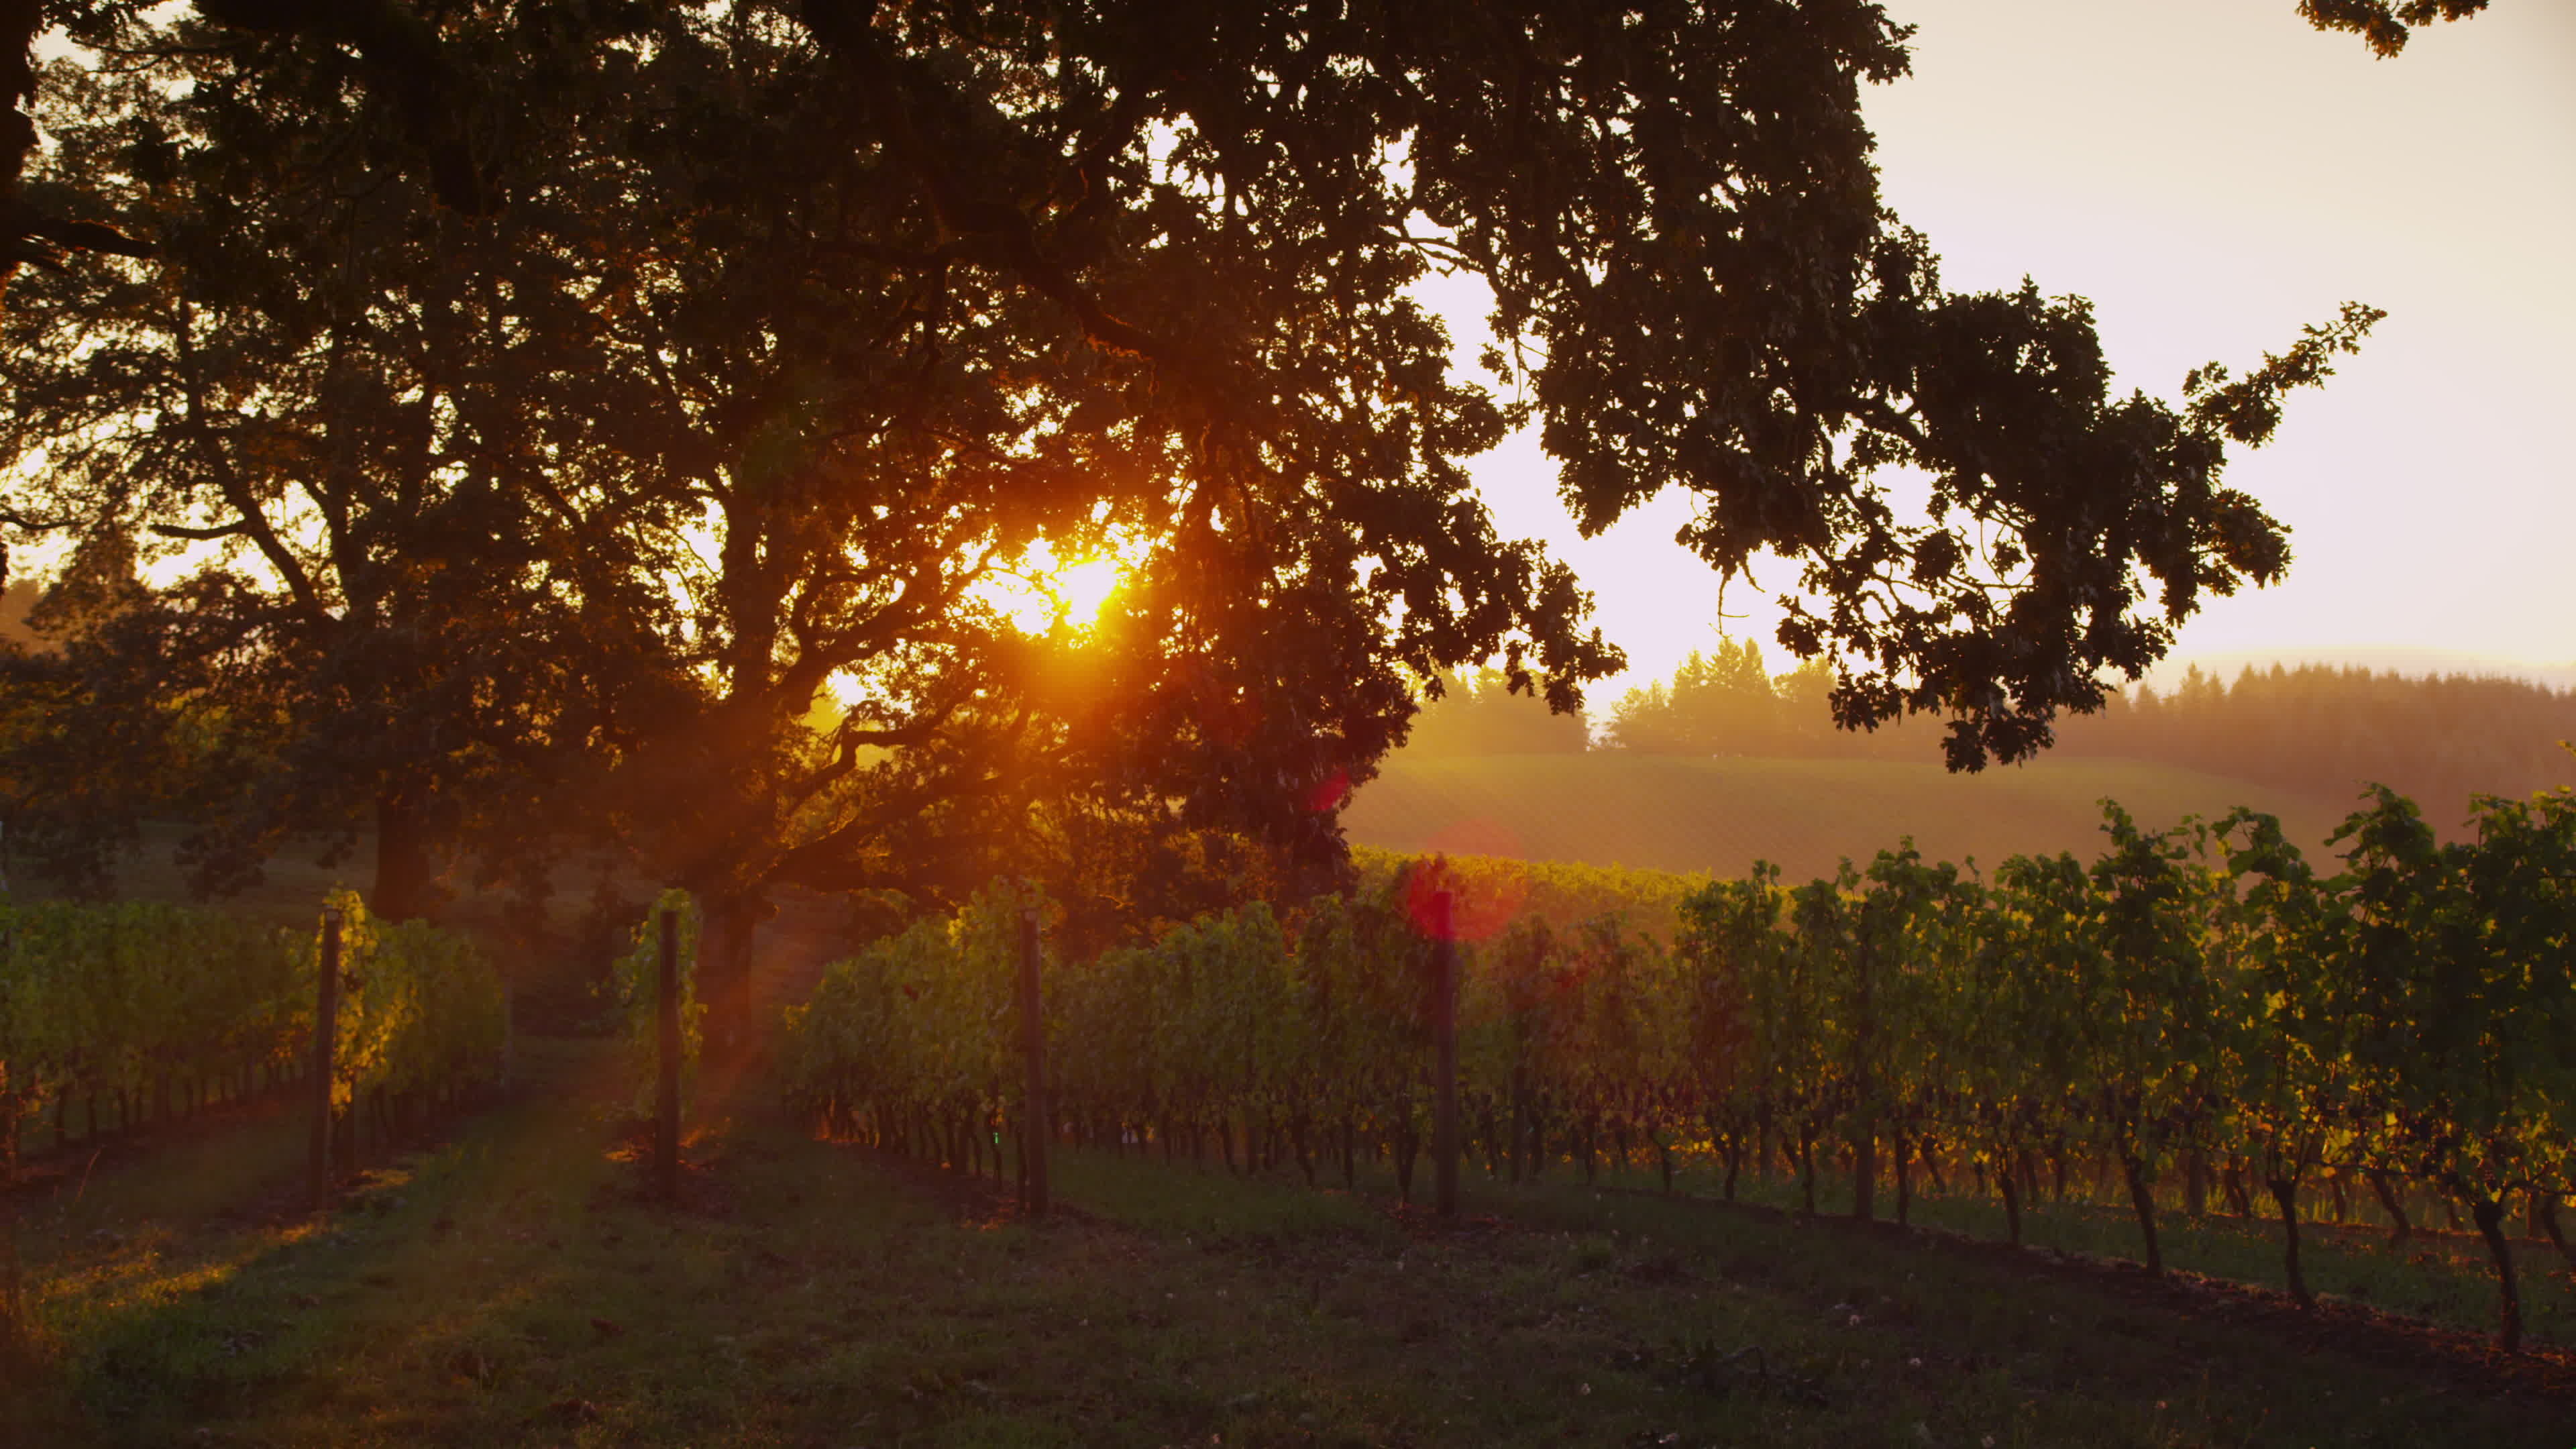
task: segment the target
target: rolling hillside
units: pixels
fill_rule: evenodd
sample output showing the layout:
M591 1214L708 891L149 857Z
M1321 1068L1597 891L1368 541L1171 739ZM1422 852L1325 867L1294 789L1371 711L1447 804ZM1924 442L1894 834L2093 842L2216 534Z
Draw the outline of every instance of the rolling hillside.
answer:
M1793 882L1829 872L1844 855L1860 863L1909 834L1929 857L1992 864L2011 854L2071 850L2089 858L2099 847L2100 798L2114 798L2148 826L2167 826L2190 814L2216 815L2240 803L2272 812L2313 857L2353 804L2262 788L2239 780L2127 760L2053 760L1956 777L1930 762L1681 757L1596 753L1433 759L1394 757L1344 812L1351 842L1394 851L1489 855L1740 876L1757 857L1775 861ZM2437 826L2451 823L2426 801Z

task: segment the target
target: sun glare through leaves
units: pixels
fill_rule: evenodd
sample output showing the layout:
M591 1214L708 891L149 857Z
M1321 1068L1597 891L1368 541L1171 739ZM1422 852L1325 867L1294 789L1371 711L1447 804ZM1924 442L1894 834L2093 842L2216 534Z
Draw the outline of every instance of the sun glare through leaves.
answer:
M1025 633L1044 634L1059 629L1087 631L1126 580L1127 563L1113 555L1099 555L1060 562L1045 543L1034 546L1021 568L996 576L984 592L986 601L1000 615Z

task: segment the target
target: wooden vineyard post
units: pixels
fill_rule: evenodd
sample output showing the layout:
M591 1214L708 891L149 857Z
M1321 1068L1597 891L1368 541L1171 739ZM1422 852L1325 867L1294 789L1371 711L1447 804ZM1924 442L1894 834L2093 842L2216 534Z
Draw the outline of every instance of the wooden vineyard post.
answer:
M329 1203L334 1055L341 962L342 912L332 907L323 913L313 1067L314 1101L309 1150L309 1197L312 1210L323 1211Z
M1021 1030L1026 1076L1021 1132L1022 1163L1021 1208L1031 1218L1046 1216L1049 1205L1047 1150L1051 1132L1045 1085L1045 1036L1040 976L1038 920L1035 909L1023 909L1020 919L1019 993Z
M657 1013L658 1074L653 1146L656 1193L665 1204L678 1201L679 1131L681 1069L680 994L678 976L678 912L666 908L659 917Z
M20 1263L18 1257L16 1186L20 1106L10 1076L10 1063L0 1056L0 1350L13 1350L18 1340L21 1311ZM14 953L14 934L0 928L0 958ZM5 852L0 852L0 903L6 902ZM0 970L0 986L10 978Z
M12 1350L18 1342L21 1313L20 1265L18 1256L16 1192L19 1104L12 1089L7 1060L0 1059L0 1122L0 1351ZM6 938L0 938L0 951L7 950Z
M1434 1146L1437 1216L1444 1220L1456 1218L1459 1139L1456 1033L1457 977L1451 893L1444 889L1432 895L1434 983L1434 1027L1437 1053Z

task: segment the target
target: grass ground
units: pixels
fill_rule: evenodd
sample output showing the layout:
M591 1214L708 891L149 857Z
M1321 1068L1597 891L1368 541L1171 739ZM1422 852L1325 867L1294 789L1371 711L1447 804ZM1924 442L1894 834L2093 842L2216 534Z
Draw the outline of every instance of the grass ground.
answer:
M2498 1297L2488 1250L2473 1231L2445 1230L2442 1213L2420 1194L2411 1209L2414 1233L2402 1248L2390 1248L2390 1230L2363 1188L2355 1190L2347 1223L2301 1222L2303 1279L2328 1304L2355 1310L2382 1310L2473 1336L2491 1332L2497 1322ZM2160 1251L2168 1264L2188 1274L2286 1296L2282 1227L2276 1218L2246 1218L2217 1210L2193 1217L2182 1212L2175 1183L2158 1183ZM2125 1262L2144 1256L2137 1222L2118 1183L2077 1183L2066 1199L2024 1205L2024 1243L2031 1248L2086 1263ZM2526 1331L2539 1340L2576 1347L2576 1278L2545 1239L2511 1240ZM1984 1243L2000 1243L2008 1232L2003 1206L1982 1196L1933 1194L1918 1176L1910 1223ZM1738 1194L1748 1204L1789 1212L1802 1198L1795 1182L1784 1178L1758 1180L1747 1174ZM1849 1181L1821 1175L1817 1208L1826 1217L1848 1214ZM1685 1168L1676 1183L1684 1193L1717 1196L1717 1174ZM1882 1181L1876 1206L1881 1215L1893 1212L1892 1188ZM1643 1184L1643 1174L1609 1181ZM2311 1200L2304 1211L2315 1214L2323 1204Z
M671 1212L641 1201L609 1110L623 1094L598 1043L534 1043L523 1090L360 1184L327 1219L292 1211L299 1125L285 1108L237 1114L195 1138L55 1177L21 1205L39 1344L6 1402L8 1444L1232 1445L1739 1444L1891 1445L2484 1444L2564 1447L2576 1434L2576 1362L2546 1353L2503 1368L2438 1335L2307 1333L2256 1299L2216 1313L2192 1295L2099 1267L1566 1180L1522 1188L1470 1182L1467 1226L1442 1232L1390 1209L1371 1180L1355 1195L1103 1154L1065 1153L1057 1169L1058 1217L1017 1221L999 1188L802 1135L749 1088L696 1132L686 1206Z
M1992 866L2010 854L2071 850L2088 859L2101 849L2099 799L2114 797L2145 825L2163 828L2194 812L2215 817L2240 804L2273 812L2313 859L2354 802L2320 801L2231 779L2129 760L2052 759L1965 776L1948 774L1933 758L1922 762L1668 757L1596 752L1584 754L1388 760L1381 776L1357 793L1342 818L1352 842L1396 851L1513 856L1739 877L1758 856L1780 864L1793 884L1829 872L1846 855L1861 863L1910 834L1928 858Z

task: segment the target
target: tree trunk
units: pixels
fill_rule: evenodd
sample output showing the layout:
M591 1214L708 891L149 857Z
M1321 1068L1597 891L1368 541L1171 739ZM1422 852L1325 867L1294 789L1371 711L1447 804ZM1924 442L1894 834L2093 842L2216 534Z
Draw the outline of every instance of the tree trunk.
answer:
M1419 1145L1412 1121L1410 1106L1396 1129L1395 1151L1396 1155L1395 1168L1398 1179L1400 1203L1410 1205L1415 1159Z
M760 896L706 893L701 896L701 934L695 966L695 990L704 1011L703 1042L708 1055L724 1062L738 1061L752 1044L752 971L754 935L758 922L768 914L768 903Z
M1909 1138L1900 1125L1894 1130L1893 1141L1896 1199L1895 1216L1899 1227L1908 1225L1910 1217L1911 1189Z
M15 1358L21 1316L20 1271L17 1240L17 1190L19 1102L6 1059L0 1059L0 1352Z
M354 1177L360 1166L358 1134L358 1120L362 1103L353 1095L348 1107L335 1115L331 1125L333 1155L339 1175L344 1178Z
M1528 1113L1525 1074L1523 1069L1516 1067L1513 1072L1509 1107L1510 1138L1505 1154L1510 1182L1516 1184L1522 1181L1528 1138Z
M1738 1179L1743 1153L1741 1134L1733 1131L1720 1133L1712 1122L1712 1138L1722 1144L1724 1167L1722 1194L1725 1201L1732 1202L1736 1200Z
M390 787L379 794L375 808L376 842L373 886L367 906L371 917L388 922L435 918L449 899L443 880L445 870L444 853L430 820L426 792Z
M2299 1257L2300 1237L2297 1209L2297 1186L2295 1178L2267 1178L2267 1185L2281 1213L2284 1230L2285 1279L2289 1293L2303 1309L2314 1309L2314 1300L2304 1281Z
M2463 1196L2469 1196L2472 1218L2488 1247L2497 1275L2500 1308L2498 1346L2507 1353L2518 1353L2522 1329L2518 1293L2508 1242L2501 1229L2503 1203L2480 1194L2472 1196L2463 1188Z
M2232 1159L2221 1178L2222 1189L2234 1214L2249 1219L2254 1216L2249 1197L2244 1186L2240 1165Z
M2571 1273L2576 1273L2576 1249L2572 1249L2564 1234L2557 1215L2559 1203L2555 1193L2534 1192L2536 1215L2547 1238L2558 1251Z
M2145 1249L2146 1269L2151 1276L2161 1276L2162 1268L2152 1200L2147 1181L2143 1162L2133 1153L2121 1152L2120 1163L2128 1187L2133 1209L2140 1225Z
M2378 1201L2390 1217L2393 1225L2390 1247L2400 1246L2410 1239L2413 1228L2400 1196L2392 1189L2387 1172L2372 1169L2367 1175Z
M2000 1184L2007 1217L2008 1241L2017 1247L2023 1242L2019 1184L2008 1162L1997 1175Z
M1874 1220L1874 1195L1877 1173L1876 1142L1877 1136L1874 1124L1865 1124L1852 1138L1853 1154L1853 1197L1852 1216L1856 1221L1867 1222Z

